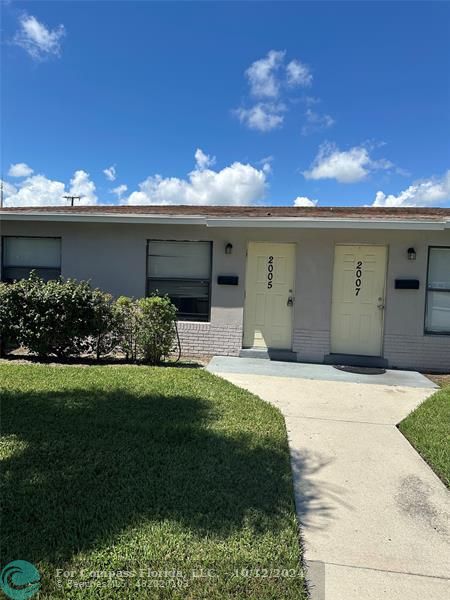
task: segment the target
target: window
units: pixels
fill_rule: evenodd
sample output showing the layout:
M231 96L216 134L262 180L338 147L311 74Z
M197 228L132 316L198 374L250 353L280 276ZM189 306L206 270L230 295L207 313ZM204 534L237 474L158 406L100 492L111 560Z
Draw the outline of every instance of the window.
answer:
M45 280L55 279L61 275L61 238L39 237L8 237L3 237L2 268L2 280L9 282L20 279L27 278L32 270L35 270L37 275Z
M178 317L182 320L209 321L210 304L211 258L211 242L161 241L148 241L147 277L147 294L157 292L163 295L167 293L178 310Z
M450 334L450 248L442 247L430 247L429 254L427 292L425 330L429 333L433 333Z

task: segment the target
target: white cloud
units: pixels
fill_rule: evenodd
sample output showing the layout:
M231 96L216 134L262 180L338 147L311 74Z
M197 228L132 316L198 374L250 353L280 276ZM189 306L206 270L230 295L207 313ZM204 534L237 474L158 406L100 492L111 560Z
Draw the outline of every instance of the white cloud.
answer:
M318 204L318 200L313 200L307 197L303 197L299 196L294 200L294 206L299 207L312 207L317 205Z
M259 103L248 109L242 108L236 109L235 113L238 117L241 123L245 124L248 128L260 131L265 132L275 129L281 126L284 120L283 112L286 110L283 104L263 103Z
M121 199L123 195L128 189L127 185L123 184L122 184L118 186L109 191L117 195L118 200L122 200Z
M195 154L195 159L197 167L200 171L206 168L215 164L216 160L216 158L205 154L200 148L197 148Z
M103 172L106 178L110 181L115 181L116 177L116 170L114 165L104 169Z
M370 156L368 148L364 146L356 146L346 151L340 151L334 144L326 143L321 145L318 153L309 170L302 172L306 179L311 179L315 180L324 179L335 179L339 182L344 183L352 183L364 180L368 176L371 171L382 169L384 170L389 169L394 166L391 162L384 159L377 160L373 160Z
M248 106L242 106L233 110L233 114L245 125L251 129L266 132L281 127L284 121L283 113L287 111L288 91L294 87L311 85L312 76L308 67L300 61L295 59L286 64L285 57L286 51L270 50L265 57L253 62L245 72L249 85L250 95L258 100Z
M20 19L20 28L17 32L14 39L14 43L26 50L31 57L36 60L43 60L51 56L60 56L61 50L61 41L65 34L65 27L61 24L52 30L48 28L31 15L24 14Z
M268 175L272 173L272 167L271 163L273 162L274 158L272 155L265 157L259 161L258 160L258 164L262 164L262 171Z
M307 95L302 98L302 99L304 103L308 106L313 106L318 104L321 102L320 98L319 98L312 96Z
M11 164L9 169L8 174L11 177L26 177L30 176L33 172L33 169L30 167L25 163L17 163L15 164Z
M287 80L288 85L293 86L291 87L298 86L307 87L311 85L313 77L308 66L302 63L301 61L294 59L288 63L286 68Z
M3 195L5 198L10 196L16 193L17 191L16 187L8 182L4 180L0 179L0 185L3 192Z
M396 196L392 194L386 195L383 191L378 191L372 206L400 207L438 206L450 202L450 170L446 170L448 171L440 178L435 177L421 180L415 182Z
M395 167L395 173L403 177L410 177L411 175L411 173L406 169L399 167Z
M334 125L335 121L330 115L326 114L320 114L309 108L305 111L306 124L302 128L302 135L307 135L314 132L329 128Z
M130 204L154 204L223 205L242 205L251 204L263 198L267 187L267 178L265 168L258 169L249 164L236 162L218 171L210 169L199 163L199 149L196 153L196 166L188 175L187 179L172 177L165 178L160 175L151 176L139 184L139 190L132 193L126 201ZM206 156L202 151L202 156Z
M70 182L71 185L69 193L70 195L81 196L81 204L91 205L97 203L96 188L95 183L90 178L90 174L83 170L76 170Z
M249 82L251 94L257 97L278 98L280 83L277 77L277 72L282 65L285 55L285 51L280 51L270 50L265 58L260 59L254 62L246 71L246 75Z
M80 170L75 172L70 182L71 186L68 192L64 183L56 180L51 180L41 174L37 174L26 178L16 187L9 185L9 188L4 186L4 206L48 206L67 205L67 201L62 197L67 194L74 195L80 195L85 196L77 203L84 205L97 203L97 197L95 194L95 184L90 180L89 175L84 171Z
M65 193L65 188L64 183L46 178L45 176L39 174L30 177L21 182L16 192L5 197L5 206L28 206L51 205L59 205L67 203L61 198Z

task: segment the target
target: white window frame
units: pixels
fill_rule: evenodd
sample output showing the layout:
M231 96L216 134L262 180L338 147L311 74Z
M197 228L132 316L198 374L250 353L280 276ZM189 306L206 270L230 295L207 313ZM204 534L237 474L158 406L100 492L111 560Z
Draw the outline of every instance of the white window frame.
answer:
M433 249L439 249L450 250L450 246L429 246L428 251L427 271L426 288L425 314L424 317L424 333L428 335L450 336L450 325L448 330L444 331L437 331L431 330L427 328L427 320L428 312L429 296L430 292L437 293L442 293L450 295L450 288L442 288L430 287L429 282L430 266L430 262Z
M156 239L147 239L146 250L146 296L151 295L149 282L156 280L161 281L196 282L208 282L208 310L205 316L207 318L195 318L195 315L191 312L192 318L186 316L186 313L178 313L178 320L180 321L209 323L211 319L212 276L213 244L211 240L192 240ZM209 251L210 255L209 264L210 269L208 278L170 277L149 277L148 272L149 258L150 260L149 249L151 242L157 242L162 243L166 242L175 243L201 243L209 245Z
M61 276L61 256L62 252L61 245L61 237L57 236L37 236L15 235L10 235L2 237L1 281L12 281L11 278L6 277L6 270L15 268L28 269L29 271L36 270L38 274L41 269L51 270L54 271L55 279ZM59 267L51 267L31 265L6 265L5 262L7 239L18 239L48 239L59 240Z

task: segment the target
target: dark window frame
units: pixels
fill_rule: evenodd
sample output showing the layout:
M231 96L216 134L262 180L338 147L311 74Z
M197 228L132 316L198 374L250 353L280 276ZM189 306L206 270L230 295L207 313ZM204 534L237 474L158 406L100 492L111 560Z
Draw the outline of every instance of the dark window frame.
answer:
M5 272L7 269L22 268L32 270L46 269L59 272L56 278L61 276L62 262L62 236L46 236L16 235L3 235L1 241L2 246L1 261L1 272L0 281L5 282L10 282L15 280L5 277ZM5 265L5 260L6 240L15 238L30 239L54 239L60 241L59 250L59 268L42 266L33 266Z
M186 313L178 313L177 320L181 322L193 322L210 323L211 319L212 280L213 258L213 240L187 239L159 239L153 238L146 241L146 269L145 273L146 279L145 289L147 298L150 294L149 287L149 282L154 280L163 281L198 282L204 283L207 282L208 286L208 311L205 319L199 318L199 315L192 315L192 318L185 318ZM209 276L207 280L204 278L194 278L154 277L148 277L149 255L149 245L153 242L165 242L194 243L200 242L209 244L209 257L210 261Z
M450 246L438 246L434 245L428 247L427 266L426 278L425 297L424 325L424 335L443 336L450 336L450 329L448 332L444 332L432 331L427 329L427 319L429 298L429 292L440 292L450 294L450 288L439 288L437 289L429 287L429 278L430 258L432 249L446 249L450 250Z

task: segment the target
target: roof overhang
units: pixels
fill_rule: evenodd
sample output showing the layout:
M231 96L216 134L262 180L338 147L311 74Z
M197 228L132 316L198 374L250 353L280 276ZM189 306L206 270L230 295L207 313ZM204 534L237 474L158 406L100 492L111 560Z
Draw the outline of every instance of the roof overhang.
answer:
M450 229L450 219L435 220L366 218L278 217L220 217L171 215L145 214L78 213L74 212L67 213L31 211L23 212L0 211L0 221L36 221L59 222L96 223L113 223L175 225L193 225L211 228L304 228L331 229L373 229L396 230L441 230Z
M425 221L376 219L346 218L303 218L271 218L269 221L267 218L235 219L207 219L207 227L243 227L252 228L256 227L267 228L307 228L330 229L378 229L401 230L443 230L450 227L450 221Z
M0 211L0 220L19 221L45 221L68 222L95 223L122 223L145 224L157 224L168 225L172 224L183 225L206 225L206 218L202 216L179 216L131 214L120 214L70 213L30 212L22 213L4 212Z

